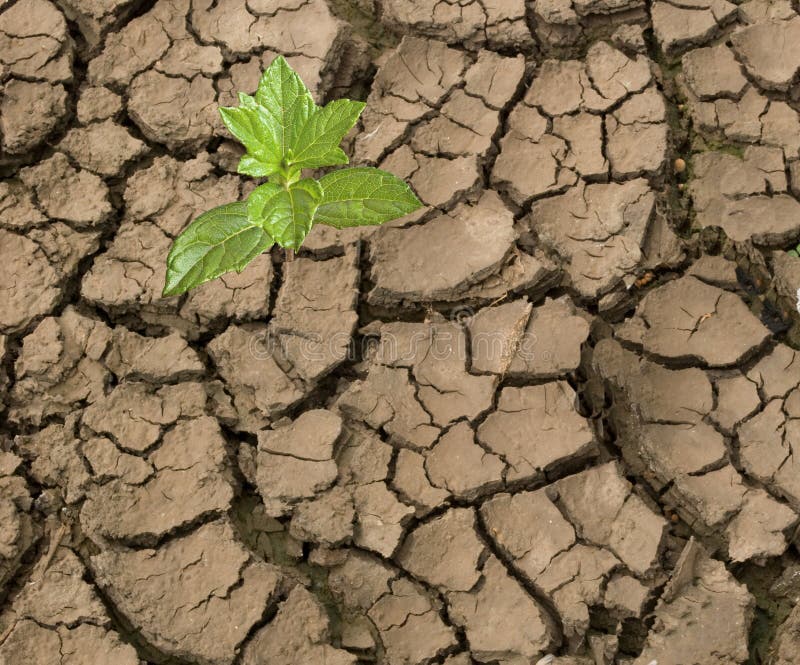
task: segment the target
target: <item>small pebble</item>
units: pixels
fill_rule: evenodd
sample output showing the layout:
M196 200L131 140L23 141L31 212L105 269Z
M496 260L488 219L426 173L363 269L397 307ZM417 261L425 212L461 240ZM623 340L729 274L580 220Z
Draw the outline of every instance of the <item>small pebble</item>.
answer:
M677 173L682 173L686 168L686 164L685 160L681 158L677 158L674 163L674 168Z

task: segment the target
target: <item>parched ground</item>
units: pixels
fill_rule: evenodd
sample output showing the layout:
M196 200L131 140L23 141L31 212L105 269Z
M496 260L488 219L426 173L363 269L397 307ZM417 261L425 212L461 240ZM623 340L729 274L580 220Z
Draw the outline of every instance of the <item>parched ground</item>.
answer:
M1 665L548 665L795 665L800 662L800 461L800 318L796 312L800 259L788 252L800 239L800 7L786 0L331 0L0 0L0 660ZM300 72L320 103L344 95L369 101L360 124L347 141L353 163L378 165L408 180L426 205L421 212L376 230L315 228L297 259L287 263L278 251L183 297L160 298L170 242L199 212L245 196L253 186L234 172L241 151L222 127L216 108L255 88L260 72L280 52Z

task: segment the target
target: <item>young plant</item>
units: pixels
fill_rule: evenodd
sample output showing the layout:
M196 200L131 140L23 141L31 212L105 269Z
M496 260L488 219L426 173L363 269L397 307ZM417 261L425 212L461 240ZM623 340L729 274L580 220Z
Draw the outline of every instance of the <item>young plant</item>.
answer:
M302 176L303 170L347 164L349 160L338 145L357 120L366 104L345 99L333 101L321 108L315 104L307 88L283 57L278 56L262 75L255 97L239 93L239 106L219 109L225 125L247 150L238 166L238 173L268 180L253 190L245 202L227 203L201 214L175 240L168 256L164 296L176 295L230 271L241 272L249 262L276 243L288 251L298 250L313 225L319 223L339 228L381 224L417 210L422 205L407 184L390 173L368 166L331 171L317 180Z

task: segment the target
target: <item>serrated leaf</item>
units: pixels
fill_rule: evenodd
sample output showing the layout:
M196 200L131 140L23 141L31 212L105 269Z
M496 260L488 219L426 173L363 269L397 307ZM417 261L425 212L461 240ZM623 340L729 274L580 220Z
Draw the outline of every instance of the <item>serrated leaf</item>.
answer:
M239 94L240 106L236 107L223 107L219 109L223 122L229 130L247 149L250 154L251 159L259 164L259 172L263 175L272 175L278 171L281 164L282 156L271 119L264 109L258 106L254 99L244 94Z
M349 160L339 146L345 136L355 124L366 105L362 102L341 99L329 103L323 108L316 108L302 128L292 149L291 163L302 168L311 168L347 164Z
M176 295L230 271L241 272L250 261L273 245L273 240L265 230L248 219L246 202L234 202L217 207L199 216L175 239L167 259L167 270L163 297Z
M338 228L380 224L413 212L422 206L415 194L407 184L392 174L375 168L367 167L356 167L332 172L322 177L319 182L323 190L323 197L317 210L314 221Z
M254 99L271 120L271 130L279 148L282 157L290 157L290 150L295 143L300 132L317 107L309 91L301 79L291 68L282 56L277 56L263 74Z
M247 200L248 212L251 222L262 225L277 243L283 247L298 250L311 228L316 210L323 193L319 183L312 179L303 179L286 188L275 183L267 183L253 190Z
M276 170L273 165L265 162L249 154L246 154L241 157L236 171L240 174L258 178L261 177L267 177L274 174Z

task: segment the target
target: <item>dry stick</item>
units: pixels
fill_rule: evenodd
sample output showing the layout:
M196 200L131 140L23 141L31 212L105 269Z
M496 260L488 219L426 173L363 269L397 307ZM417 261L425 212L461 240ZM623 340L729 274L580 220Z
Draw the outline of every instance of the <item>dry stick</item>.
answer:
M41 565L40 570L38 567L34 574L34 579L32 579L32 583L38 583L43 577L50 565L68 529L67 525L62 523L55 536L51 537L51 540L47 554Z

